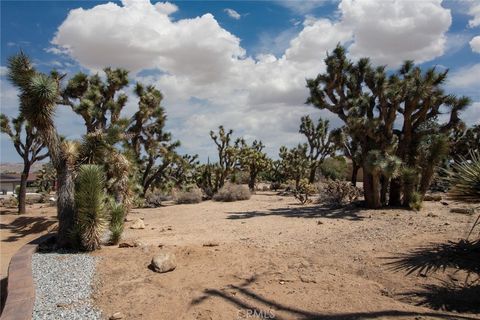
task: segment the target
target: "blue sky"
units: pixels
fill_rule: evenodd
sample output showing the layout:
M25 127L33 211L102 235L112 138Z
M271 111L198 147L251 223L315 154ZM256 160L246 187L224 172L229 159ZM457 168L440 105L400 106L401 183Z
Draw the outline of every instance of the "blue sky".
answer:
M215 149L208 136L208 131L222 124L248 139L258 138L263 140L270 155L275 156L281 144L292 145L302 141L297 132L300 117L305 114L329 118L333 127L342 124L333 115L302 104L307 97L304 79L323 71L324 54L338 43L345 45L352 59L369 55L375 64L386 64L394 70L404 59L414 59L423 65L450 69L451 81L445 86L449 92L471 96L474 103L464 115L464 120L469 124L479 123L480 116L480 1L394 0L230 1L173 1L169 3L130 0L108 4L104 1L1 1L1 64L0 92L1 112L13 117L19 111L15 91L4 75L7 58L22 49L29 55L41 71L48 71L55 68L71 75L80 70L91 73L99 72L106 64L130 69L131 80L155 84L165 95L164 106L169 118L167 126L176 139L182 140L182 152L199 153L202 159L214 158ZM72 139L79 138L84 131L81 119L66 108L61 106L57 112L57 124L62 134ZM20 160L9 140L1 135L1 162L16 162ZM135 111L136 101L133 97L129 102L125 116Z

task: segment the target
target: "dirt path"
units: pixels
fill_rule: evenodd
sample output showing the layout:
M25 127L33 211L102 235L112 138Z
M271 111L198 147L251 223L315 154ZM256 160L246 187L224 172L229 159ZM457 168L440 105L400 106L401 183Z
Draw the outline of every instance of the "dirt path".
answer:
M102 257L97 270L96 302L107 316L121 311L127 319L265 319L410 319L453 318L449 313L428 309L430 305L466 310L465 318L480 318L480 304L478 291L460 295L465 301L439 296L435 291L447 277L448 273L420 276L416 274L406 275L404 270L396 272L387 263L412 249L431 243L444 243L464 236L473 217L449 212L449 208L458 205L452 203L448 206L428 201L420 213L401 210L360 210L356 208L331 210L315 206L299 206L293 198L276 196L272 193L261 193L246 201L231 203L218 203L209 201L194 205L178 205L152 209L133 210L129 218L143 217L147 228L143 230L125 230L126 240L139 240L144 246L133 248L107 247L94 254ZM172 272L158 275L147 268L152 256L161 251L175 252L177 259L177 268ZM464 274L456 273L453 282L458 284L462 282Z
M56 208L48 206L44 204L27 205L27 213L23 215L17 215L16 209L0 207L0 245L1 287L0 291L1 305L0 310L3 310L4 295L9 262L14 253L25 244L54 228L56 221Z

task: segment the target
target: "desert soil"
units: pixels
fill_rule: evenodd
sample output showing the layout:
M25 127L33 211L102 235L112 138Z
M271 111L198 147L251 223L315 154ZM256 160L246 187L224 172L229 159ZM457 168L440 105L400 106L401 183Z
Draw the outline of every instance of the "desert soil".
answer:
M459 309L468 313L455 313L428 308L432 305L456 308L449 295L444 301L432 286L441 286L442 281L450 281L455 285L460 285L466 277L463 273L449 270L432 274L406 274L406 270L395 270L391 260L422 246L458 240L466 235L475 216L450 213L450 208L465 206L455 203L426 202L420 213L398 209L364 210L354 207L339 209L327 209L318 205L299 206L294 198L262 192L245 201L222 203L209 201L188 205L167 205L154 209L134 209L129 215L129 220L143 218L147 228L133 231L127 223L123 241L144 244L133 248L106 247L93 254L101 258L97 266L95 302L107 317L120 311L125 319L381 319L480 319L480 295L464 294ZM174 271L161 274L151 271L148 266L153 256L162 251L176 254L177 266Z

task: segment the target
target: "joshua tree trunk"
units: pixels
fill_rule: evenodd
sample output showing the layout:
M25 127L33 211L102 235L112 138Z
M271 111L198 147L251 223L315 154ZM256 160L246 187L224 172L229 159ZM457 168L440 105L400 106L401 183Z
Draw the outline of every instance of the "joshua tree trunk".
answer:
M357 182L357 179L359 167L355 161L352 161L352 171L351 182L353 186L356 186Z
M373 175L364 171L364 179L363 177L364 185L364 195L366 204L368 208L376 209L381 207L380 186L380 180L377 175Z
M429 163L422 173L421 178L419 192L422 197L423 198L428 190L429 187L432 181L434 174L434 172L435 164L431 163Z
M248 185L250 190L253 192L255 188L256 174L257 173L252 173L254 174L250 174L250 177Z
M25 214L26 212L26 190L28 177L30 170L30 164L28 161L24 163L24 167L23 171L21 175L20 187L18 197L18 213L21 214Z
M75 221L74 194L74 187L73 170L68 165L65 160L57 169L58 184L57 195L57 207L59 224L57 238L57 245L60 247L68 247L71 241L70 236Z
M400 206L402 205L401 200L401 192L402 188L401 179L399 178L396 178L392 179L390 184L389 201L389 206Z
M315 182L315 178L316 174L317 164L315 163L310 166L309 183L312 184Z

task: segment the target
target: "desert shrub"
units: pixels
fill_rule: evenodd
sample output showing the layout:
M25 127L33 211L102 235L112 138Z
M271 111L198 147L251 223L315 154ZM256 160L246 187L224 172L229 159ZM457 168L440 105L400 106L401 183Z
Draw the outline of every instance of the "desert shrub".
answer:
M293 192L295 198L300 201L301 204L305 204L311 202L311 201L310 197L315 194L316 190L315 186L314 185L309 183L307 179L302 179L299 184L298 188L294 189Z
M336 180L344 180L346 177L348 169L347 163L344 157L333 157L325 159L319 168L321 175L327 179Z
M14 196L10 196L4 199L3 200L2 205L8 208L17 208L18 206L18 199Z
M105 179L103 169L97 165L82 165L79 169L75 187L75 203L77 212L77 216L74 233L74 238L79 241L79 245L83 250L91 251L99 248L102 234L107 224L108 219L107 214L105 209L106 195L104 188Z
M246 200L250 199L251 195L250 191L248 187L244 185L237 185L228 183L222 187L212 198L216 201L231 202L241 200Z
M111 233L110 236L110 243L114 244L118 244L121 239L122 234L124 230L124 221L126 212L125 207L121 204L110 201L110 221L109 228Z
M349 182L345 181L333 180L328 180L327 182L318 186L320 196L319 200L328 204L337 204L342 205L350 203L357 199L361 194L361 189L354 186Z
M203 195L201 190L198 187L194 186L178 192L177 192L174 197L175 198L175 202L179 204L187 204L200 203L202 200Z
M163 191L159 189L155 189L152 191L148 191L145 196L145 200L144 207L151 208L153 208L160 207L163 201L166 201L171 200L171 196L168 195Z
M410 200L408 204L409 208L416 211L420 210L422 206L422 202L423 200L421 194L417 192L413 192L411 196Z

